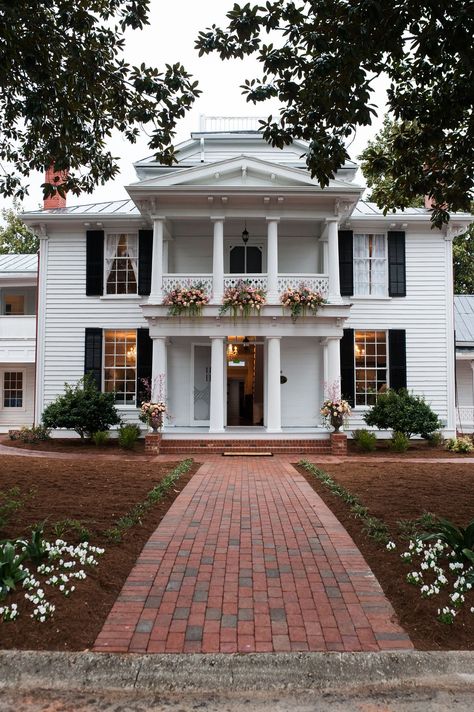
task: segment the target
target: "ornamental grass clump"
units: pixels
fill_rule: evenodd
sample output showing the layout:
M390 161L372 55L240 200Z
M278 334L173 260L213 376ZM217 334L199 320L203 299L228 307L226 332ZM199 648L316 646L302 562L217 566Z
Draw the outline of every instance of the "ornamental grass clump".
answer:
M118 442L120 447L127 450L132 450L134 447L141 434L141 430L139 426L135 424L127 424L121 426L118 430Z
M247 317L254 313L258 314L266 302L266 293L263 289L252 286L251 282L247 280L238 280L234 286L228 287L224 290L223 302L220 311L221 315L231 312L235 319L240 316Z
M321 293L313 291L302 282L297 289L288 289L281 294L280 301L283 307L290 309L292 321L296 321L299 316L304 316L308 313L315 315L322 304L326 301Z
M184 287L179 285L173 290L167 293L164 298L163 304L169 306L168 314L171 316L179 316L183 315L196 316L200 316L202 312L202 308L209 303L209 297L206 292L205 286L201 281L192 286Z
M366 429L360 429L352 432L352 438L358 450L369 452L375 451L377 442L377 438L375 433L371 432Z

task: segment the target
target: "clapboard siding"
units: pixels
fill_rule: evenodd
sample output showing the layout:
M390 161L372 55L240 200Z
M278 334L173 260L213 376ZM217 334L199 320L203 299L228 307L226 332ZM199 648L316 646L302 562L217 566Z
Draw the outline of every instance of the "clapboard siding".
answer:
M48 286L46 297L46 305L44 373L44 402L41 409L63 392L65 381L74 384L83 376L84 370L85 327L97 327L105 329L134 329L147 326L139 305L143 298L139 297L113 300L90 296L86 297L86 240L85 233L66 233L56 234L51 231L49 239ZM120 408L120 412L127 419L136 419L136 409Z
M456 365L457 397L457 404L460 406L468 406L472 407L474 402L473 393L473 373L470 361L457 360Z
M407 387L414 392L424 396L442 420L447 420L448 363L447 350L453 346L447 343L447 325L448 273L446 267L446 256L447 244L439 233L415 233L406 231L406 270L407 296L381 300L350 300L353 304L347 326L356 329L405 329L407 353ZM363 426L363 411L357 410L351 419L351 427Z

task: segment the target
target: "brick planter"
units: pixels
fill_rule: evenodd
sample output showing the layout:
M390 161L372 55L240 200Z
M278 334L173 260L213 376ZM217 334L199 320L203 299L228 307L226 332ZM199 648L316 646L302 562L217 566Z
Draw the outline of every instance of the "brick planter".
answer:
M155 433L147 433L145 437L145 453L148 454L159 455L161 451L162 437L162 433Z
M334 432L330 434L331 454L334 455L347 455L347 435L344 433L339 433Z

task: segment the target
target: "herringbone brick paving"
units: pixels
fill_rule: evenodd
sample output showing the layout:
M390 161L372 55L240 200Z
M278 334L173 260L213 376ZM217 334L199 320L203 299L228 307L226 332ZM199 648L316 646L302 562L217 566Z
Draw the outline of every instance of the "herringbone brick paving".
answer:
M393 610L361 554L345 530L304 478L283 457L229 460L212 456L198 471L176 500L144 548L95 642L95 651L134 652L186 652L371 651L413 648L409 638L396 622Z

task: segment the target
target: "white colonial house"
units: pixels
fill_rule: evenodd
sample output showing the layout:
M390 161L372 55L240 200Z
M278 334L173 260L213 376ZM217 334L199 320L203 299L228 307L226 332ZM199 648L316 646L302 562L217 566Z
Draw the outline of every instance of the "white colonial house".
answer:
M9 254L0 256L0 433L22 426L31 426L34 419L36 316L36 303L38 260L38 255Z
M70 207L65 205L23 215L23 219L41 237L36 412L38 421L45 406L86 372L93 373L101 389L116 391L116 402L125 419L136 420L143 395L143 378L151 381L155 398L161 386L166 391L169 413L164 432L165 442L181 440L181 447L232 440L323 441L329 438L318 411L328 390L340 388L354 406L348 430L363 426L363 415L385 388L406 386L427 399L442 420L446 434L455 433L454 330L452 282L452 235L470 224L471 215L456 215L447 230L431 230L429 210L419 208L385 216L373 205L361 200L364 188L355 183L357 165L348 161L324 190L308 173L303 155L307 147L299 140L282 150L270 147L256 130L256 121L208 120L178 150L178 164L167 168L149 157L134 164L139 181L127 187L129 200ZM221 313L223 293L240 279L266 291L266 306L247 317ZM200 317L172 316L163 301L166 294L178 286L202 284L210 298ZM301 283L323 294L326 301L317 312L294 319L280 303L280 296L288 287L298 288Z

